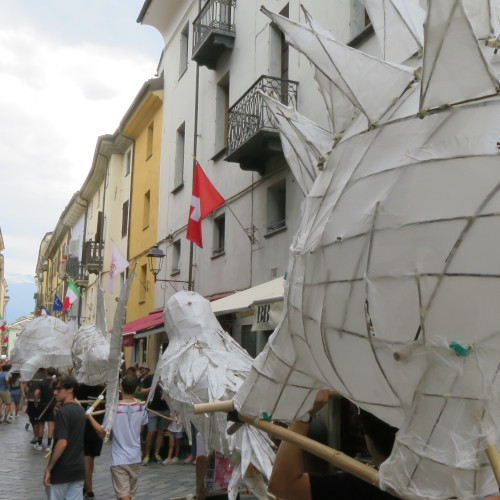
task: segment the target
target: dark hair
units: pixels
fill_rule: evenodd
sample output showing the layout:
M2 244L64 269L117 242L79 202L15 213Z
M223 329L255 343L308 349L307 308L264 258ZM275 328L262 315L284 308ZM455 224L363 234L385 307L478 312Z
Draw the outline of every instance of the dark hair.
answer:
M391 453L394 443L397 429L384 422L365 410L360 409L359 418L364 434L370 437L378 451L385 457L389 457Z
M1 366L2 370L2 371L6 372L10 370L11 366L12 365L6 364Z
M122 388L124 394L131 395L134 393L137 388L138 384L138 378L134 375L126 375L123 379L121 383Z
M52 376L57 374L55 373L57 373L55 368L51 367L50 367L46 369L46 375L48 376Z
M53 388L58 387L58 386L68 390L73 388L73 394L76 395L76 391L78 386L78 382L76 378L72 376L68 375L64 375L66 376L61 376L55 379L52 385Z

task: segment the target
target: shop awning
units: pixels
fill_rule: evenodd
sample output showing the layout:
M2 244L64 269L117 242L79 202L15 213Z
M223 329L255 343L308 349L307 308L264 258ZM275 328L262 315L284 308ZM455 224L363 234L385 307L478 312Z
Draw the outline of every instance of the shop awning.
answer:
M212 310L216 316L232 313L244 313L253 314L253 305L282 300L283 300L284 288L284 279L281 277L270 281L247 289L215 301L211 302Z
M145 316L127 323L124 325L123 334L132 334L155 327L155 326L162 325L164 321L163 318L163 310L158 310L152 312Z

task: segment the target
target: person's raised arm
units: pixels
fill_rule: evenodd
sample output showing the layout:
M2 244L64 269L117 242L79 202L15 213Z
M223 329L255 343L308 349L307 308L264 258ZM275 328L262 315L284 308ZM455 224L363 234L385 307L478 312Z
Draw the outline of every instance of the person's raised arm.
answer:
M304 472L302 450L297 446L288 442L282 441L278 449L271 476L268 487L269 491L281 499L286 500L311 500L311 495L309 474ZM315 403L310 412L311 416L321 409L328 401L330 392L326 390L318 391ZM300 421L295 421L288 429L303 436L307 435L309 423Z

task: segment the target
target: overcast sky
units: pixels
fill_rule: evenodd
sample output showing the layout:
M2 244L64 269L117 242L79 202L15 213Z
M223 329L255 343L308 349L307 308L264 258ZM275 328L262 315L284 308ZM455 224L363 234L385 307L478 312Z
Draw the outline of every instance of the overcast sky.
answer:
M90 169L98 135L113 133L144 82L155 76L163 44L162 37L154 28L135 23L145 0L0 0L0 159L1 199L0 224L5 244L5 273L8 284L32 279L35 272L39 246L44 234L54 229L60 215L73 194L80 188Z

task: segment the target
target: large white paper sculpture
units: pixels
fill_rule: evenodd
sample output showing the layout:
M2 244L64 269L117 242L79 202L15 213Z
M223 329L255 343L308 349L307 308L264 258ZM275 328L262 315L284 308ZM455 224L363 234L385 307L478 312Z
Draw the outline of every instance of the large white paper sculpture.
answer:
M319 171L304 203L301 225L291 247L283 317L262 354L255 360L251 372L234 398L238 410L255 415L265 411L277 419L292 420L304 415L311 406L318 388L331 388L387 422L400 428L392 455L380 469L381 487L389 486L406 498L477 499L499 491L484 449L497 441L500 424L500 175L500 85L494 68L495 50L479 43L473 26L480 26L485 40L496 35L498 1L431 0L424 28L424 40L421 81L405 68L365 56L330 39L311 22L304 26L264 11L284 32L287 40L310 60L319 75L344 94L361 113L336 142L323 171Z
M104 293L100 287L98 287L97 296L96 319L96 323L81 326L75 335L72 347L72 354L73 364L78 382L89 385L101 385L107 383L109 363L110 345L111 336L107 331L105 311Z
M267 490L263 477L269 477L274 459L274 453L271 442L266 434L252 427L243 427L231 436L226 436L226 428L231 425L227 421L227 415L222 413L193 415L193 404L212 402L218 400L230 400L241 385L250 369L253 358L222 329L211 309L210 302L196 293L183 291L177 293L169 299L164 310L165 327L169 337L169 343L156 370L160 375L162 385L167 394L167 399L170 407L179 411L186 432L190 435L192 422L203 437L209 452L216 451L230 457L234 470L229 486L229 498L233 500L237 497L239 480L243 479L259 499L267 499ZM259 472L252 468L251 463Z
M52 367L59 369L72 368L71 350L74 334L64 322L52 316L41 316L32 320L20 333L11 352L12 371L19 371L22 380L31 380L38 369Z

